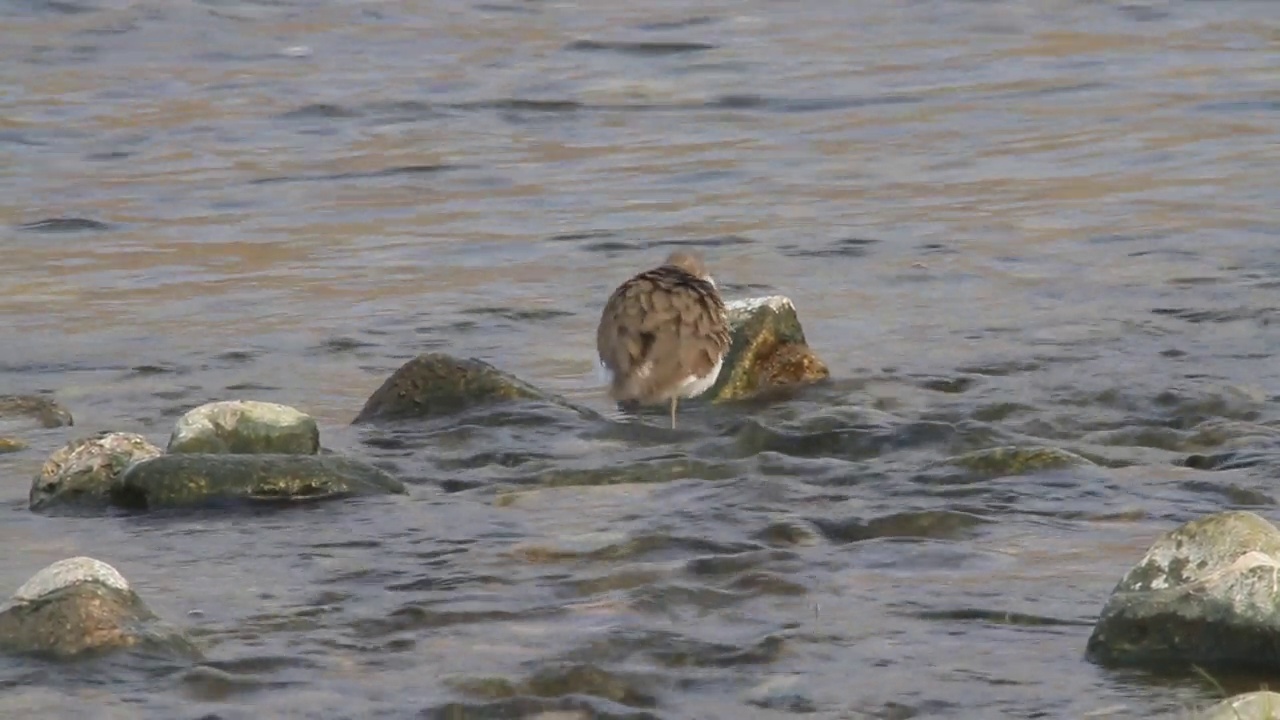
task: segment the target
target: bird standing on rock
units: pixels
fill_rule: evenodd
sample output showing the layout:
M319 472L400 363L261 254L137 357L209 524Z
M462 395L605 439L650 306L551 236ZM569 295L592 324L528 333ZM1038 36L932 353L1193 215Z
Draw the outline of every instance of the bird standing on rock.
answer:
M597 351L609 382L608 395L617 402L636 401L642 404L655 404L670 401L672 429L676 428L676 410L679 397L694 397L708 390L715 384L730 346L730 336L724 303L699 254L684 250L674 252L658 267L639 273L625 282L612 293L603 310L597 333Z

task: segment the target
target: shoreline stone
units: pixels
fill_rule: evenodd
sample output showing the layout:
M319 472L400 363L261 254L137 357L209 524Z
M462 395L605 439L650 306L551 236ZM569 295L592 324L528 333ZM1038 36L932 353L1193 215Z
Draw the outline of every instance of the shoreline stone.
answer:
M1112 666L1187 667L1280 670L1280 529L1250 511L1224 511L1193 520L1161 536L1134 567L1120 580L1105 604L1086 646L1086 657L1095 663Z
M217 453L240 454L270 453L310 455L318 453L320 446L319 426L312 417L292 407L276 403L250 400L229 400L207 403L190 410L175 423L167 447L167 453Z

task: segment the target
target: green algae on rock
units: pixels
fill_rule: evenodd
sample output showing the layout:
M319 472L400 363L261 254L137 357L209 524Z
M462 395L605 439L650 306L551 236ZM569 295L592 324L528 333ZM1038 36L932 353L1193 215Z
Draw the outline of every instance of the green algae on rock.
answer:
M159 456L162 451L141 435L121 432L105 432L72 441L52 454L44 464L33 481L29 496L30 510L42 510L53 506L106 505L112 487L122 472L133 463Z
M427 353L418 356L401 366L373 393L352 424L405 419L425 419L458 413L472 407L514 400L553 400L549 395L513 376L477 359L460 359L441 353Z
M932 467L954 467L972 475L974 480L1014 476L1074 467L1095 466L1092 461L1069 451L1049 446L1005 446L975 451L940 461Z
M171 657L198 660L202 654L182 633L159 620L146 606L120 574L110 565L89 557L75 557L56 562L42 570L20 587L0 613L0 651L15 654L34 654L65 660L96 654L133 649Z
M1207 709L1190 716L1192 720L1280 720L1280 693L1264 690L1242 694L1227 699Z
M44 428L53 428L74 425L72 414L50 397L42 395L0 395L0 418L23 417L34 419Z
M1103 609L1087 644L1086 657L1099 664L1119 666L1167 666L1280 670L1280 530L1256 514L1243 511L1219 512L1184 524L1160 537L1116 586Z
M208 403L188 411L174 426L167 448L168 453L293 454L317 454L320 444L318 425L313 418L292 407L276 403L246 400L233 400Z
M829 377L829 370L808 346L793 303L785 296L768 296L728 302L726 306L732 337L732 342L716 384L700 397L719 402L749 398L771 389L811 384Z
M306 501L364 495L406 493L405 485L386 472L367 463L336 455L254 454L214 454L182 453L158 456L132 465L111 488L111 504L130 509L149 509L199 507L231 502Z

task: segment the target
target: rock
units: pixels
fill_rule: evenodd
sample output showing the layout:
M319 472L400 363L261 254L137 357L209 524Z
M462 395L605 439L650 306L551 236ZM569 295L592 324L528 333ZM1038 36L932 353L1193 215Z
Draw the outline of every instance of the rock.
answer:
M800 675L780 675L770 677L747 692L745 698L746 702L757 707L783 712L807 714L818 711L816 703L811 699Z
M15 417L28 417L36 420L45 428L54 428L64 426L70 426L74 424L71 413L61 406L53 398L41 395L0 395L0 418Z
M121 473L132 463L159 456L162 451L140 435L132 433L106 432L72 441L51 455L34 480L29 495L30 510L41 510L54 505L66 506L103 504L107 502L110 490Z
M16 438L0 437L0 454L14 453L23 450L27 447L27 443L21 440Z
M728 318L732 335L732 343L717 383L701 396L719 402L749 398L771 389L810 384L829 377L829 370L808 346L794 306L785 296L769 296L735 301L727 303Z
M975 451L941 461L933 467L953 467L965 471L974 480L1013 476L1074 467L1095 466L1090 460L1069 451L1049 446L1005 446Z
M59 561L42 570L20 587L0 613L0 651L7 653L33 653L60 659L70 659L93 653L132 649L195 660L200 659L201 653L183 634L160 621L144 604L121 575L110 565L89 557L75 557Z
M1191 430L1185 443L1188 449L1204 449L1241 450L1280 446L1280 429L1256 423L1220 418L1213 418L1200 423Z
M1117 585L1104 607L1087 644L1086 656L1092 661L1111 666L1198 666L1204 668L1256 669L1270 672L1280 668L1280 529L1251 512L1233 511L1212 514L1185 524L1159 538L1142 559Z
M150 509L206 506L235 501L257 502L272 501L303 501L373 494L406 493L405 486L386 472L369 464L337 455L243 454L205 454L184 453L158 456L131 466L112 487L110 497L112 504L129 509Z
M446 679L446 684L469 696L491 700L521 697L557 698L566 697L585 697L602 698L621 705L636 707L653 707L657 704L654 696L633 679L609 671L589 663L557 663L537 670L525 682L517 682L499 677L454 677ZM496 715L492 717L517 717L506 715ZM531 717L523 714L518 717Z
M237 400L208 403L191 410L178 420L172 432L167 449L168 453L220 453L243 454L266 453L295 454L317 454L320 445L318 425L313 418L289 406L267 402Z
M393 373L369 398L352 424L403 419L427 419L457 413L475 406L515 400L554 400L551 396L485 362L474 359L458 359L442 353L427 353L410 360Z
M1280 720L1280 693L1264 690L1237 695L1192 716L1194 720Z

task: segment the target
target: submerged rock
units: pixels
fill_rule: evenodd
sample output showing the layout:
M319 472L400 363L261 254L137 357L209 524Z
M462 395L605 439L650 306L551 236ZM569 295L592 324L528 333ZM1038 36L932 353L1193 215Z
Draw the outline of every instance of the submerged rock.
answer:
M45 428L53 428L74 425L73 418L70 412L64 408L51 398L43 395L0 395L0 418L25 417L37 420Z
M1192 716L1194 720L1280 720L1280 693L1264 690L1260 691L1245 693L1228 699Z
M1103 609L1087 645L1087 655L1093 662L1121 666L1198 666L1207 668L1280 669L1280 529L1251 512L1234 511L1213 514L1187 523L1159 538L1137 565L1118 583Z
M748 398L771 389L809 384L826 378L830 375L827 367L808 346L794 306L790 300L782 295L733 301L726 304L732 336L732 344L716 384L701 396L717 402Z
M168 453L220 453L243 454L266 453L297 454L317 454L320 445L318 425L313 418L289 406L270 402L235 400L208 403L191 410L178 420L172 432L167 449Z
M183 453L160 456L132 465L112 487L110 497L112 504L129 509L150 509L205 506L234 501L303 501L376 494L406 493L405 485L382 470L363 462L337 455L241 454L208 454Z
M4 454L18 452L25 449L27 445L24 441L16 438L0 437L0 454Z
M474 406L514 400L554 400L551 396L508 373L499 370L486 362L474 359L460 359L441 353L427 353L410 360L393 373L369 398L352 424L403 419L425 419L458 413Z
M1273 448L1280 446L1280 428L1250 422L1220 418L1213 418L1197 424L1190 432L1186 441L1187 449L1205 449L1238 450L1255 449L1264 447Z
M975 451L941 461L934 467L954 467L974 476L974 479L1004 477L1075 467L1094 466L1093 462L1072 452L1049 446L1005 446Z
M160 456L162 451L139 434L119 432L106 432L72 441L53 453L44 464L32 484L29 495L30 510L40 510L54 506L63 506L105 504L114 484L122 472L132 463Z
M110 565L89 557L75 557L56 562L42 570L20 587L0 613L0 651L8 653L35 653L61 659L73 659L87 654L132 649L191 659L200 659L200 652L182 633L160 621L145 605L121 575Z
M451 678L445 681L459 691L473 697L489 700L522 697L557 698L572 697L593 697L632 707L653 707L657 705L656 698L634 679L614 673L590 663L553 664L537 670L526 681L518 682L500 677Z

